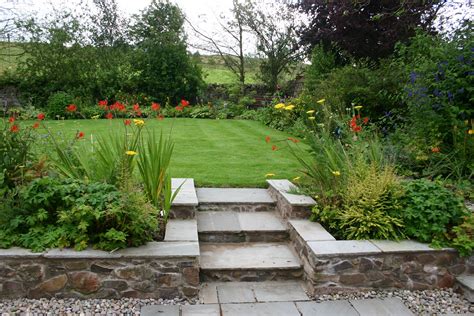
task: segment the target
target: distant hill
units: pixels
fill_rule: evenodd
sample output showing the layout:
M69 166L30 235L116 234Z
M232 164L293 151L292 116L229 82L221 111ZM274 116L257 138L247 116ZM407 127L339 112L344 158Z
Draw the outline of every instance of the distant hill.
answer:
M205 75L204 81L207 83L230 84L238 82L238 77L230 70L226 67L224 61L220 56L216 55L201 55L199 56L193 55L193 57L196 61L202 68ZM258 58L247 58L246 83L252 84L260 82L257 77L258 67L260 62Z

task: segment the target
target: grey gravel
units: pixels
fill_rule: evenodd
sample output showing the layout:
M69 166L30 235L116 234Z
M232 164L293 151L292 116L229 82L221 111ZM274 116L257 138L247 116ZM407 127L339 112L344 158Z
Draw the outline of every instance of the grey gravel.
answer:
M455 292L451 289L445 289L441 290L426 290L420 291L398 290L389 291L391 290L368 291L353 293L340 293L328 295L319 295L312 298L318 302L336 300L355 300L360 299L383 298L396 297L400 298L409 309L416 315L437 315L474 313L474 305L463 298L463 296Z
M177 299L172 300L154 299L137 299L125 298L118 300L92 299L87 300L67 299L42 299L36 300L30 299L0 300L0 313L2 316L11 315L82 315L86 316L93 315L140 315L140 310L142 306L163 304L164 305L182 305L197 304L195 300L190 301ZM397 297L403 300L404 304L416 315L433 315L456 314L474 313L474 305L465 300L461 295L454 293L452 289L446 289L444 290L433 290L417 291L399 290L369 291L354 293L339 293L328 295L319 295L312 298L316 301L349 300L379 298Z

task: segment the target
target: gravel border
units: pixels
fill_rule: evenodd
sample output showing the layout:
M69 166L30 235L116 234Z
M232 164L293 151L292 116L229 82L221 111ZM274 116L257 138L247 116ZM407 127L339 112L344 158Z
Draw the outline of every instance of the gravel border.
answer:
M190 301L177 299L172 300L154 299L140 299L125 298L118 300L96 299L83 300L73 299L40 299L36 300L30 299L0 300L0 312L2 316L11 315L82 315L86 316L91 315L140 315L140 310L142 306L149 305L183 305L196 304L197 300ZM434 315L474 313L474 304L470 303L466 300L459 293L454 293L452 289L446 289L442 290L431 290L419 291L397 290L370 291L355 293L340 293L328 295L318 295L313 298L316 302L340 300L349 300L379 298L397 297L403 300L404 304L416 315Z

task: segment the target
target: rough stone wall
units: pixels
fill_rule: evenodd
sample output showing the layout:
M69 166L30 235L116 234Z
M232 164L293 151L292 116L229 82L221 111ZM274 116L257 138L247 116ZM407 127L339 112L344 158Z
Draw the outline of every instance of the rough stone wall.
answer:
M279 212L281 217L285 219L295 218L299 218L303 219L308 218L311 214L311 206L292 205L286 200L280 192L271 186L268 189L269 195L275 200L277 205L277 209Z
M308 290L313 294L321 294L339 292L352 292L364 289L372 289L376 288L395 289L400 288L414 290L420 290L453 287L455 280L455 276L465 273L474 274L474 256L467 258L461 258L454 250L438 250L418 252L392 253L387 253L364 255L359 254L355 255L345 254L316 256L295 230L291 228L290 236L295 248L303 262Z
M64 298L108 298L117 299L122 297L145 298L154 298L197 297L199 290L199 267L196 258L166 259L92 259L88 258L74 259L50 259L46 258L22 259L18 258L4 259L0 262L0 298L18 298L22 297L31 298L51 297Z

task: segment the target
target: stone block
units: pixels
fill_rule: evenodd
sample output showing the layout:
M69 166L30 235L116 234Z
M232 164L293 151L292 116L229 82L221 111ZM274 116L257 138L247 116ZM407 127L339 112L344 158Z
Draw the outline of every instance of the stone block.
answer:
M164 241L198 241L197 225L197 221L194 219L181 220L177 219L172 219L167 222L165 236Z
M95 292L100 288L101 284L100 279L96 273L85 271L79 272L73 272L69 274L70 283L72 287L83 293L88 294Z
M374 245L371 242L362 240L339 240L335 241L317 241L307 242L312 251L316 256L331 256L338 255L340 256L349 255L377 254L382 252Z
M314 315L329 316L342 316L340 315L349 316L359 316L359 313L353 308L349 302L344 300L338 301L332 301L317 303L319 302L297 302L296 305L302 316L310 316Z
M184 316L220 316L220 308L218 304L208 304L204 305L183 305L181 308L181 315Z
M117 251L116 254L125 258L168 258L191 257L199 257L199 246L198 242L179 241L169 242L150 242L145 245L138 247L128 248L121 250Z
M320 224L315 222L311 222L306 219L293 219L288 221L289 223L303 240L307 242L310 241L324 241L335 240L335 238L324 229Z
M360 315L369 316L377 316L381 315L392 316L411 316L413 315L407 307L403 303L400 298L389 298L385 299L375 299L353 300L349 300L352 305Z
M142 316L154 316L158 315L163 316L178 316L180 315L179 306L175 305L150 305L146 306L142 306L140 314Z

